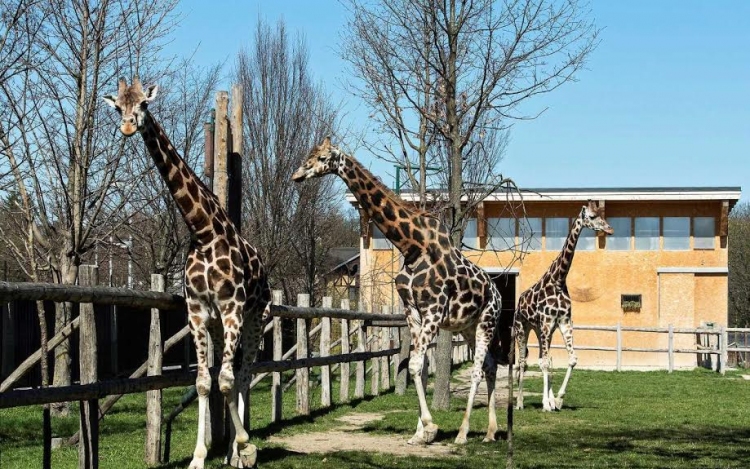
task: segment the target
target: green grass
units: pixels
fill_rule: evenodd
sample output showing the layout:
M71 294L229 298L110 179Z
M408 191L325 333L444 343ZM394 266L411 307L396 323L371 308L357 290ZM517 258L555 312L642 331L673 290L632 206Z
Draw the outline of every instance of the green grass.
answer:
M599 372L576 370L573 375L563 410L555 413L542 413L540 396L525 396L526 410L515 412L515 461L518 468L750 468L750 383L731 371L725 377L705 370L686 372ZM390 393L328 410L319 409L319 388L310 397L314 415L309 418L294 417L294 392L291 388L284 396L284 421L280 424L269 424L270 398L267 385L253 393L252 408L253 442L259 446L259 466L263 468L288 468L323 469L400 467L463 468L505 467L506 441L489 444L480 443L486 428L487 410L482 406L473 412L469 445L455 449L460 458L431 459L353 452L318 455L301 455L263 441L269 436L321 431L337 425L336 418L349 412L388 412L383 419L365 427L366 432L390 434L407 440L415 429L417 400L412 386L404 397ZM100 468L143 468L144 423L144 396L132 395L122 399L101 424ZM38 407L0 410L0 469L39 467L41 459L41 412ZM187 467L195 443L196 405L192 405L175 423L172 441L172 462L163 468ZM439 440L452 442L461 420L464 402L453 398L451 411L434 412L435 421L440 427ZM75 468L77 464L76 448L65 448L53 451L53 468ZM58 435L71 435L77 428L77 417L53 421L53 432ZM178 402L182 390L167 390L164 394L165 414ZM525 379L525 390L539 392L541 379ZM505 409L498 409L501 430L505 430ZM206 467L222 467L219 457L210 460ZM554 383L558 386L563 373L557 372ZM336 388L332 393L335 401L339 393Z

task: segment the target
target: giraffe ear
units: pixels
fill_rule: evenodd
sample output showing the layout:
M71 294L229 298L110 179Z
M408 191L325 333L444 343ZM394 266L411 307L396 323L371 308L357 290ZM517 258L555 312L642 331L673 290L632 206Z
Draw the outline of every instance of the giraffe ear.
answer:
M329 135L325 137L323 143L321 144L325 147L330 147L331 145L331 139L330 135Z
M158 89L158 85L154 84L152 84L147 87L145 91L146 101L150 102L154 100L157 94Z
M114 108L118 107L116 105L116 102L117 96L112 95L110 96L103 96L103 100L112 107Z

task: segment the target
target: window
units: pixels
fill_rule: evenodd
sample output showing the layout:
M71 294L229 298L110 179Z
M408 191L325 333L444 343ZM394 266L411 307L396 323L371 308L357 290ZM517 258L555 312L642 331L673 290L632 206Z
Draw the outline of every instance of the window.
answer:
M536 251L541 250L542 244L542 218L526 218L525 223L523 220L519 221L519 243L522 244L522 247L530 251Z
M615 217L606 219L615 232L613 234L608 236L606 242L606 250L631 250L631 238L632 234L631 217Z
M693 220L694 246L695 249L714 249L715 245L715 217L695 217Z
M546 239L545 248L548 250L561 250L567 237L569 230L569 222L568 218L545 218Z
M663 220L664 225L663 230L664 241L663 250L690 250L690 217L664 217Z
M596 233L592 230L590 228L584 227L580 233L578 242L576 246L576 250L583 251L590 251L595 250L596 246Z
M659 217L637 217L635 220L635 250L659 250L660 221Z
M372 227L372 249L379 250L389 250L393 248L391 243L377 226L373 224Z
M488 248L497 251L505 251L515 249L516 244L515 237L516 229L515 218L490 218L487 225L488 235Z
M621 294L621 308L626 312L640 312L642 305L642 294Z
M477 218L472 218L467 221L466 227L463 234L462 243L465 247L473 249L477 249L479 246L477 232Z

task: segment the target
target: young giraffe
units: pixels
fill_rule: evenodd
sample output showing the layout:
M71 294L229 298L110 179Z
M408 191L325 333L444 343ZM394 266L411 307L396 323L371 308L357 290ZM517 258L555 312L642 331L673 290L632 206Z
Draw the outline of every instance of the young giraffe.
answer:
M409 440L409 444L425 444L433 442L439 428L433 422L425 397L422 373L426 349L440 328L461 333L474 351L472 382L464 418L455 441L460 444L465 443L469 429L469 420L476 392L484 374L487 379L489 420L485 441L494 441L497 428L494 391L497 365L502 359L507 360L507 350L501 350L499 334L496 330L501 309L501 298L497 288L487 273L465 258L460 251L451 244L448 232L436 218L407 204L387 188L356 160L331 144L329 137L313 149L292 178L296 182L330 173L335 174L342 178L373 222L404 255L403 266L395 280L397 290L406 308L406 320L410 329L414 348L408 366L419 398L420 414L415 435ZM507 334L509 338L511 324L509 320ZM505 340L503 346L510 348Z
M178 154L161 127L147 109L147 104L155 98L158 86L152 85L144 90L137 76L129 87L121 77L117 95L103 98L121 114L120 130L127 137L138 131L142 136L147 148L166 183L192 235L185 267L185 294L190 326L196 347L198 371L196 386L198 393L199 410L197 442L190 469L202 469L207 452L205 443L206 411L211 382L207 361L207 333L223 350L222 363L218 381L221 392L225 395L235 430L235 436L230 464L235 467L253 467L256 459L256 447L248 442L249 436L243 426L238 408L238 393L241 407L250 382L249 366L254 359L261 335L261 317L269 314L270 292L262 262L256 250L241 237L217 198L201 181ZM233 363L240 336L242 341L242 364L238 372L236 388Z
M571 314L571 299L568 292L566 278L571 266L579 236L584 227L612 235L613 230L602 215L602 209L590 200L587 205L583 206L571 229L561 252L541 279L520 295L515 315L514 330L517 339L519 354L519 363L518 392L516 409L523 409L523 376L526 365L528 332L533 328L539 340L540 365L543 375L543 407L546 412L561 408L567 385L573 369L578 361L574 351ZM556 399L553 392L549 378L550 365L549 352L551 337L558 326L564 339L569 358L568 369Z

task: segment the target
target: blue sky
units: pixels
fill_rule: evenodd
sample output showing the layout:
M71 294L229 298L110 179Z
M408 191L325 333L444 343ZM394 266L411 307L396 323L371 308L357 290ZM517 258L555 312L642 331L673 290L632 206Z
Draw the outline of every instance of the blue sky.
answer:
M644 0L619 1L592 0L591 15L602 31L601 42L577 80L528 104L530 109L546 110L537 120L514 123L507 153L499 169L523 187L742 186L750 195L750 27L750 1ZM191 55L200 66L226 61L225 71L229 73L238 50L251 44L259 16L272 24L283 18L290 32L304 35L309 49L311 70L336 100L344 101L351 120L344 123L358 129L368 127L367 112L341 85L349 70L337 54L341 34L346 22L346 10L337 0L252 0L182 0L178 8L183 20L168 51L178 55ZM362 153L355 155L387 180L388 166L371 160L369 155Z

